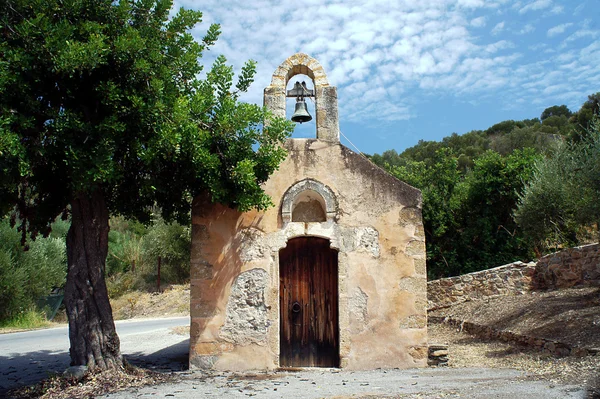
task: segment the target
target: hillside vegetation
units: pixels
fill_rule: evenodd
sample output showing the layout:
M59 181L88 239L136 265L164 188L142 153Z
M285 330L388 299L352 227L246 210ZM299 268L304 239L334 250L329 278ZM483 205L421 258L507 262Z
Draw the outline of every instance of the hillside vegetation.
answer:
M528 260L559 248L577 245L598 239L598 223L600 219L600 132L598 121L600 92L590 96L578 111L573 113L564 105L549 107L537 118L518 121L503 121L483 131L478 130L459 135L455 133L439 141L423 141L399 154L394 149L371 156L372 161L402 180L423 191L423 215L426 237L429 278L438 278L471 272L497 266L517 260Z
M393 150L371 156L372 160L400 179L422 190L424 199L423 212L427 244L429 278L455 275L493 267L516 260L526 260L561 247L577 245L597 239L600 216L600 129L597 121L600 93L595 93L574 114L564 105L547 108L540 117L521 121L503 121L483 131L472 131L462 135L453 134L439 141L423 141L399 154ZM111 301L122 298L120 308L131 310L143 302L134 291L151 292L156 290L159 258L161 266L161 287L185 283L189 280L190 227L166 222L155 213L153 220L147 225L117 217L110 219L109 248L105 271ZM39 299L64 286L66 273L65 236L70 222L59 220L52 225L52 233L29 243L26 252L21 246L21 233L14 228L15 222L5 218L0 221L0 300L0 327L44 320L37 305Z
M109 248L105 271L109 295L119 309L124 309L119 318L131 317L127 312L142 305L147 297L142 294L157 291L158 264L159 260L161 265L160 282L162 288L189 282L190 228L176 223L167 223L156 215L148 226L118 217L110 219ZM9 219L2 219L0 225L0 301L3 305L0 309L0 327L32 328L43 325L45 315L38 302L53 291L59 291L65 284L67 267L65 238L69 225L68 221L59 220L54 223L51 234L47 237L39 237L25 248L21 247L21 235L16 229L11 227Z

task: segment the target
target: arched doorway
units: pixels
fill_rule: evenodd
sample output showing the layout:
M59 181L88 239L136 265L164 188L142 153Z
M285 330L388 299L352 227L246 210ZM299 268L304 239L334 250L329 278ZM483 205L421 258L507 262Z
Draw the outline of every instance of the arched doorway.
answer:
M339 367L338 266L338 252L330 247L330 240L314 237L297 237L289 240L286 247L280 250L279 256L280 262L280 367Z

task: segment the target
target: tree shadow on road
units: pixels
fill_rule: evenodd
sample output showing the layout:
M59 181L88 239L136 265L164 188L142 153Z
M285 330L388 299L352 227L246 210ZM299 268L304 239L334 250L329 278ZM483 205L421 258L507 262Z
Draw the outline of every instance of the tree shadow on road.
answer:
M69 366L70 362L69 353L66 351L55 351L41 350L12 356L10 355L0 355L0 397L4 397L6 392L14 388L35 384L44 379L63 372Z
M62 374L70 365L70 359L68 351L52 351L42 350L16 355L0 355L0 397L6 397L7 392L13 389L36 384L43 380L53 376ZM180 342L152 353L134 352L124 352L122 356L132 365L144 369L164 373L169 373L188 370L189 338L183 338Z
M123 356L131 365L159 372L174 372L188 370L189 344L189 338L183 338L180 342L150 354L141 352L124 353Z

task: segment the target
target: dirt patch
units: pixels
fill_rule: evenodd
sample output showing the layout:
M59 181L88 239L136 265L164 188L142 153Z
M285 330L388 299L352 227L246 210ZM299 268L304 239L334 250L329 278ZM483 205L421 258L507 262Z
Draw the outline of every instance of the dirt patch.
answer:
M590 287L546 292L536 292L515 296L502 296L461 303L444 309L438 309L428 314L437 318L448 317L519 334L556 341L578 347L593 348L600 348L600 289ZM457 368L472 367L511 368L529 372L534 378L538 378L557 384L562 383L573 384L588 387L590 397L600 397L600 355L580 357L571 356L559 358L537 350L470 335L458 328L443 324L429 324L429 343L444 343L449 345L449 366Z
M172 334L184 336L189 337L190 333L190 326L179 326L175 327L172 327L170 330Z
M449 344L449 367L458 368L483 367L490 368L510 368L525 371L537 378L543 379L552 383L561 383L585 386L599 386L600 356L574 357L567 357L559 358L533 350L515 347L503 342L484 340L460 331L450 326L437 324L429 325L429 342Z
M429 316L440 317L448 317L487 326L491 326L497 330L505 330L524 335L552 340L568 344L575 347L594 348L600 348L600 289L587 287L544 292L533 292L515 296L500 296L474 301L465 302L443 309L439 309L429 312Z
M165 289L160 293L155 292L151 293L138 291L130 292L116 299L111 299L111 304L115 320L138 318L177 316L184 316L189 315L190 303L190 287L188 283L184 285L172 285Z

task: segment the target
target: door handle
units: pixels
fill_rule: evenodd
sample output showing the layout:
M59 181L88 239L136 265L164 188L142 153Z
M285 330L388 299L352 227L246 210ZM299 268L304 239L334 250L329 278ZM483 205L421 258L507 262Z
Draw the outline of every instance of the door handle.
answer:
M298 313L300 312L302 307L301 307L300 303L298 303L297 301L292 304L292 309L291 309L293 313Z

